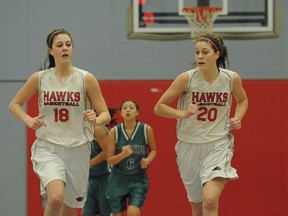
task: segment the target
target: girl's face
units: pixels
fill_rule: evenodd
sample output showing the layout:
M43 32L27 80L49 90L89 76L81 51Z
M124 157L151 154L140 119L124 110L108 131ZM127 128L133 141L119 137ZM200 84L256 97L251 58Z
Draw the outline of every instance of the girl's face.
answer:
M53 48L49 49L50 54L54 57L55 61L56 66L58 62L58 64L65 63L71 63L71 61L73 54L73 44L69 35L65 34L60 34L56 36L55 37L53 41L52 47Z
M203 69L207 68L214 67L217 65L216 62L219 57L219 51L215 52L212 47L212 46L209 42L203 41L198 41L195 45L195 59L197 64L199 68L203 68Z
M134 102L130 101L127 101L123 103L121 109L121 115L125 121L126 120L131 119L135 119L138 115L138 111L136 106Z

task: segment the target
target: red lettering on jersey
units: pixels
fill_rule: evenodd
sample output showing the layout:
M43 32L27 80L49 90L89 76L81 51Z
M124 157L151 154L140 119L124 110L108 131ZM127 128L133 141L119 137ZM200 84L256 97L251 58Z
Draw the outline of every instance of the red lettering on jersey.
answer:
M80 92L73 92L55 91L44 91L43 94L43 98L46 104L50 104L47 102L53 102L51 101L60 102L71 102L76 101L74 102L79 102L81 98L81 96Z
M228 100L228 93L224 92L226 93L223 93L223 102L227 102Z
M48 100L51 101L57 101L56 95L54 91L52 91Z
M74 97L74 101L79 102L81 98L80 96L80 92L75 92Z
M192 102L198 102L199 100L199 92L192 92Z
M205 102L214 102L215 98L215 93L209 92L207 92L206 94L205 92L206 98Z
M49 99L49 92L44 91L43 94L43 99L44 101L48 101Z
M221 103L226 102L228 101L229 93L225 92L192 92L192 102L207 103Z
M216 102L222 102L223 101L222 98L223 93L217 93L216 96Z
M73 96L74 92L67 92L67 99L65 100L70 101L74 101L74 100Z
M58 91L56 92L57 100L58 101L65 101L65 98L66 92Z
M198 102L206 102L206 97L205 93L201 93L200 97Z

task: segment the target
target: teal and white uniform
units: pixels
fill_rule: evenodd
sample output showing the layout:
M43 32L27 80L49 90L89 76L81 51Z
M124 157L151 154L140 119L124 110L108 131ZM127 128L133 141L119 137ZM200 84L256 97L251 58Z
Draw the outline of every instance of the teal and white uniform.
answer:
M106 194L109 201L110 208L112 213L122 212L122 211L126 210L126 202L128 198L129 205L133 205L141 209L144 203L146 196L148 192L149 183L147 174L145 169L141 169L140 162L142 159L147 157L147 149L148 145L147 138L147 125L138 121L130 138L125 132L124 122L114 127L115 131L115 139L116 147L115 154L119 154L122 150L122 146L130 145L133 151L131 155L112 167L112 171L109 176L107 189Z
M186 119L177 119L177 135L178 141L175 147L177 158L177 162L180 174L188 195L189 201L197 203L202 201L202 187L204 183L218 177L229 179L234 179L238 178L236 171L231 165L231 160L233 156L234 139L232 134L230 134L230 111L232 103L233 76L233 72L229 70L220 68L218 76L215 81L211 84L205 81L197 67L187 72L189 75L189 84L186 92L179 97L178 106L178 110L186 110L189 104L194 103L198 104L198 112Z
M100 163L90 167L89 180L87 199L85 203L85 205L82 211L82 215L89 215L110 216L109 206L107 198L105 193L106 191L108 178L110 171L106 160L105 160L101 162ZM98 142L94 139L91 143L91 154L90 159L92 159L102 152L102 150ZM104 127L106 130L108 135L108 128Z

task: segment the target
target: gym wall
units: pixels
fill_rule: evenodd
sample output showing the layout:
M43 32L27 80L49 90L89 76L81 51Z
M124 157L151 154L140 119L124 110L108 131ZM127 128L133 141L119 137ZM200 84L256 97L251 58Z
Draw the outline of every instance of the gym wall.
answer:
M286 111L288 107L288 80L244 80L243 84L249 98L249 109L245 118L242 122L243 126L242 130L232 132L235 136L235 150L232 164L237 169L240 179L228 182L220 201L220 215L247 216L254 215L269 216L274 215L283 216L288 215L288 189L287 185L288 179L288 115ZM176 142L175 131L176 121L156 116L153 112L153 108L159 98L170 84L172 80L160 81L143 81L100 81L100 85L108 106L112 108L118 108L121 102L126 99L135 99L140 105L140 111L139 120L150 124L154 130L157 147L157 157L152 163L148 171L150 180L150 190L143 209L143 216L157 216L161 215L172 216L190 216L190 207L176 166L174 148ZM42 202L39 192L39 181L32 170L32 165L30 161L30 148L35 138L34 131L28 129L28 153L27 157L28 165L27 205L28 216L40 216L43 211ZM29 102L27 109L30 114L37 114L37 102L35 98ZM118 123L122 120L118 112L116 116Z

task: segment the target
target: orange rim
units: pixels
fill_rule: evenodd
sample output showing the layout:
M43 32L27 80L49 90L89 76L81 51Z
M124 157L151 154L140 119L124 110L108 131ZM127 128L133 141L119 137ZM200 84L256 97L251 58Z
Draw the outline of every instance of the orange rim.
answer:
M194 12L199 11L200 13L204 11L209 11L211 13L219 12L223 9L221 7L211 6L199 6L197 7L184 7L182 11L185 12L196 13Z

